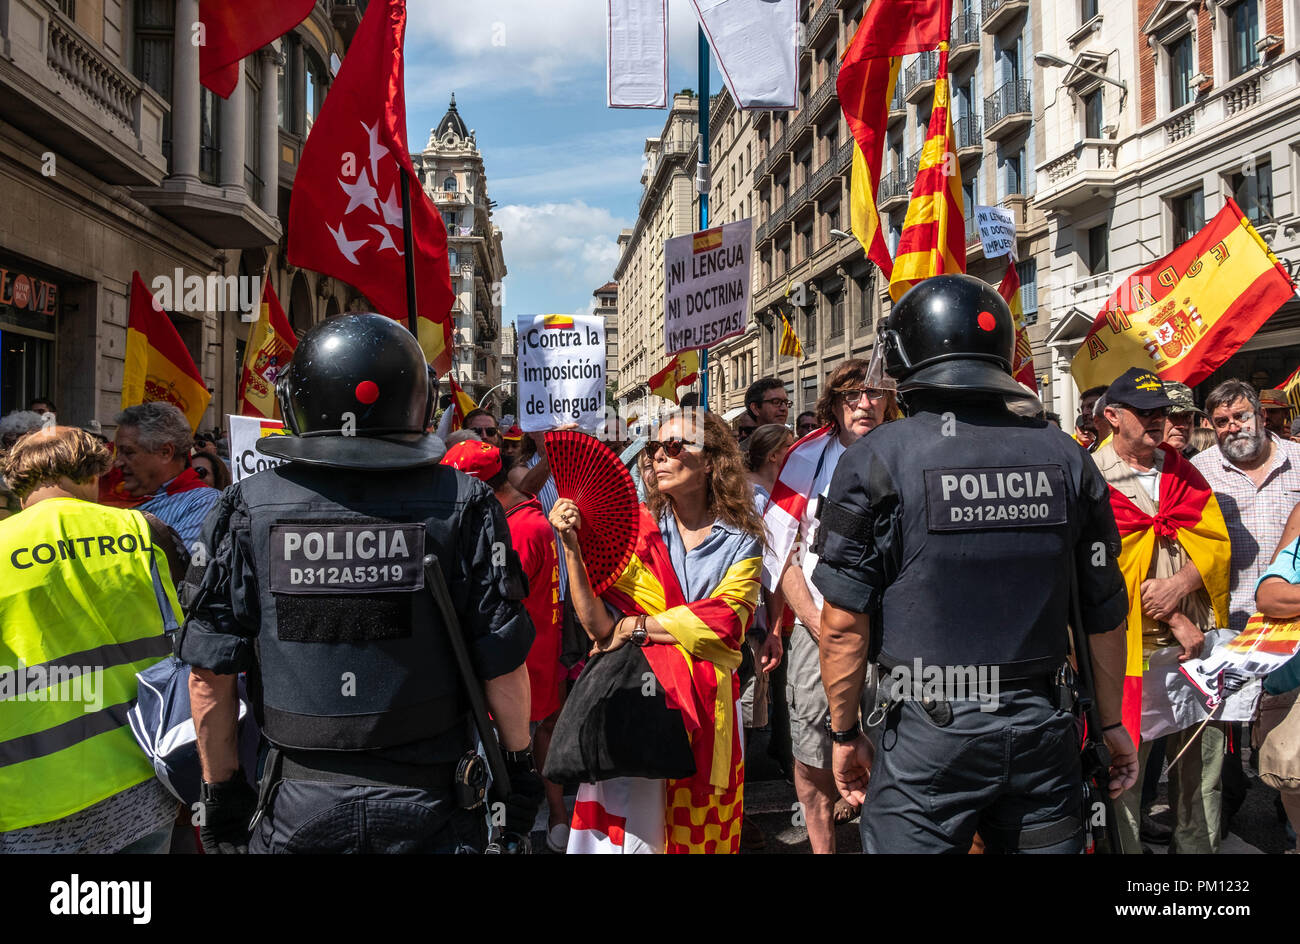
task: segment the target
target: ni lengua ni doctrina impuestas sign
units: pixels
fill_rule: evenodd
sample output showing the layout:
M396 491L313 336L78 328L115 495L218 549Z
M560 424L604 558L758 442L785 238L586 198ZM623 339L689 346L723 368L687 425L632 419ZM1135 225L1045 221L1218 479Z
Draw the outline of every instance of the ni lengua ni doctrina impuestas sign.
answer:
M665 327L666 351L670 355L686 350L703 348L745 332L748 322L752 221L747 219L665 241Z

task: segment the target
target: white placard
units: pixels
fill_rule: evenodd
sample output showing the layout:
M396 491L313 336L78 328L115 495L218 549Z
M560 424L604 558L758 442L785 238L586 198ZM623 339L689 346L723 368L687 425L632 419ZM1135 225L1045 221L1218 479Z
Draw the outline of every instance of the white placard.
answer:
M1014 216L1010 210L999 206L982 206L976 205L975 210L983 251L986 259L991 259L1007 255L1016 260L1016 226Z
M255 443L265 435L274 435L275 431L283 429L282 421L227 414L230 448L232 481L236 483L249 476L265 469L283 464L286 460L271 457L256 451Z
M747 329L750 298L750 268L753 221L746 219L700 232L670 239L665 242L665 334L667 355L672 355L684 350L706 348L720 341L743 333Z
M606 347L604 317L584 315L555 315L520 316L517 322L518 353L517 424L526 432L543 431L574 422L582 429L601 429L605 421Z

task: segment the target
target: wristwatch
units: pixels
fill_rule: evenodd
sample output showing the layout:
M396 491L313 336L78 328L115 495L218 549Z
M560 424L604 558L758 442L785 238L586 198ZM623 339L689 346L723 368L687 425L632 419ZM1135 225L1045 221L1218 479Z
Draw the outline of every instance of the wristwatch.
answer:
M639 647L643 647L649 642L648 631L646 627L647 615L641 614L636 617L636 625L629 637L629 641L633 644Z
M845 731L839 731L831 730L830 734L833 741L840 744L854 742L862 733L861 723L856 720L852 727Z

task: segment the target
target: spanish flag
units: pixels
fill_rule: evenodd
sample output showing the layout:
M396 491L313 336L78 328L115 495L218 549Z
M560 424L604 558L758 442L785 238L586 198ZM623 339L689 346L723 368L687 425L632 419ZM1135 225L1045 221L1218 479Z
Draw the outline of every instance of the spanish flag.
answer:
M265 279L259 317L251 332L246 346L240 383L238 414L273 419L278 415L278 404L275 394L276 375L287 366L296 347L297 339L280 304L270 280Z
M172 403L186 415L192 430L197 429L210 400L210 395L199 371L175 328L137 271L133 273L121 400L122 409L147 402L163 401Z
M1129 600L1127 664L1123 695L1122 719L1135 745L1140 742L1143 662L1141 584L1148 577L1159 537L1175 539L1195 565L1208 592L1217 626L1227 626L1231 551L1226 525L1213 491L1197 469L1170 447L1162 443L1164 462L1159 482L1158 514L1148 517L1125 496L1110 486L1110 501L1121 539L1119 566L1126 584Z
M452 417L450 431L454 432L463 428L466 416L477 407L477 403L470 395L466 393L452 377L448 376L448 381L450 385L452 396L452 401L448 409L452 411Z
M1038 393L1037 378L1032 357L1032 348L1024 323L1020 280L1014 261L1009 258L1007 272L998 290L1010 309L1015 327L1015 344L1013 353L1012 372L1014 379Z
M805 355L800 342L792 326L783 313L782 317L782 331L779 348L779 353L783 356L792 356L798 359L803 359Z
M698 378L699 360L698 350L681 351L671 359L666 367L648 379L648 385L650 392L675 403L679 402L677 391L679 387L693 383Z
M572 329L574 326L574 320L571 315L553 314L543 315L543 325L544 329Z
M881 174L889 104L893 96L903 55L931 49L949 37L952 0L874 0L868 7L843 56L837 79L837 95L854 141L850 196L851 229L866 251L866 256L888 276L894 268L875 203Z
M691 602L683 592L657 524L642 505L637 542L629 563L614 585L601 596L626 614L650 614L676 641L675 645L650 645L644 649L648 664L672 705L680 709L696 762L695 776L666 782L667 853L738 853L743 802L744 767L740 740L742 727L734 709L740 688L734 671L741 665L741 646L759 600L761 560L758 556L733 562L706 597Z
M1228 197L1222 210L1198 233L1167 256L1136 271L1112 295L1090 329L1072 363L1071 371L1080 390L1109 383L1132 366L1152 371L1165 380L1197 385L1233 355L1296 290L1291 278L1235 202Z
M920 166L897 249L896 259L890 282L890 294L897 303L911 287L923 279L940 274L963 273L966 268L964 211L960 167L957 161L950 107L947 43L942 43L940 48L933 104L927 138L923 148Z

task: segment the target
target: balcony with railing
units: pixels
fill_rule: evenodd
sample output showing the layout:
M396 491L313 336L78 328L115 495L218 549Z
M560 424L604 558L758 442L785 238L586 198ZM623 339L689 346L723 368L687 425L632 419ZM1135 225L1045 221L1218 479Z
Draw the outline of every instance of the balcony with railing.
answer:
M1021 79L1006 82L984 100L984 136L990 140L1000 140L1027 128L1032 118L1031 83L1027 80Z
M1058 212L1085 205L1091 206L1114 198L1118 176L1118 143L1107 139L1084 139L1065 153L1038 167L1035 205L1046 211Z
M955 70L980 51L981 17L978 5L974 5L969 13L960 13L952 19L949 59L950 70Z
M959 160L978 159L982 156L983 146L982 123L979 116L974 114L969 114L958 119L954 125L955 146Z
M842 174L847 172L851 167L855 141L851 138L840 146L838 150L836 160L837 172Z
M821 0L820 4L809 23L807 31L807 45L814 47L819 46L824 38L831 34L831 23L838 27L839 22L836 13L836 3L832 0Z
M999 33L1027 11L1029 5L1028 0L983 0L983 12L982 27L984 31L993 34Z
M887 126L892 128L896 124L904 120L906 116L906 101L904 97L905 76L899 76L894 93L889 104L887 118Z
M933 88L938 72L938 53L932 50L918 54L915 59L905 70L905 96L908 101L913 103L924 100L927 96L933 93Z
M877 196L877 205L880 212L885 213L905 205L908 199L913 178L906 177L905 169L896 169L881 178Z
M909 182L915 180L918 175L924 150L924 147L919 148L908 157L905 167Z
M170 107L162 97L104 55L98 43L79 28L71 18L48 4L0 0L0 118L29 134L59 155L76 155L77 163L110 183L125 185L158 185L168 171L163 138L164 119Z

